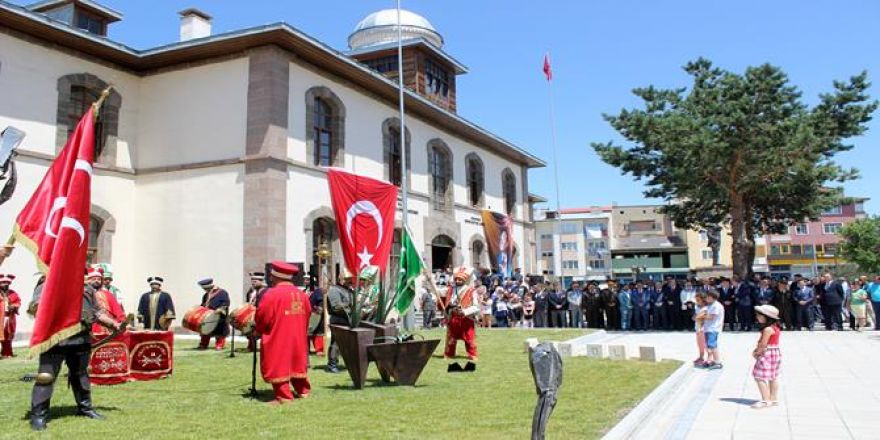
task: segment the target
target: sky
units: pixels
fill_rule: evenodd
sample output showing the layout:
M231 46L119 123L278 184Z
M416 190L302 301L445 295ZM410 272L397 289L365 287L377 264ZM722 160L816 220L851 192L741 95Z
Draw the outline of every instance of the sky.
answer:
M575 207L595 205L656 203L643 197L643 185L601 161L590 147L590 142L623 141L601 116L640 105L630 90L651 84L665 88L689 86L689 82L681 67L689 61L704 56L722 68L742 73L745 67L769 62L784 69L810 106L815 104L820 93L832 91L832 82L867 70L875 84L870 94L880 98L880 2L869 0L747 0L727 1L685 0L650 1L622 0L402 0L403 7L425 16L444 37L446 51L469 68L469 73L457 77L457 113L547 161L548 167L530 171L530 192L549 199L548 208L556 208L550 109L551 100L555 116L561 207ZM111 25L109 37L140 50L178 41L178 11L194 6L213 16L214 33L283 21L339 50L346 50L347 38L358 21L373 11L396 6L393 0L359 0L282 1L258 0L97 0L125 14L122 22ZM863 136L849 140L856 148L838 157L842 165L859 167L863 178L845 185L848 195L875 198L865 206L870 213L880 213L880 196L873 190L880 187L880 113ZM550 51L554 76L551 93L542 71L544 53Z

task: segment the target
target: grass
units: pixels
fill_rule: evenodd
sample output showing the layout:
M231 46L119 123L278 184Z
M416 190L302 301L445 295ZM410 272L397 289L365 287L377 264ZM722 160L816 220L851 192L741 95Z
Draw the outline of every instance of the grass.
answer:
M251 356L243 353L231 360L226 353L193 351L196 341L176 341L174 376L164 380L93 388L93 399L108 421L93 421L68 415L75 411L72 394L62 382L56 385L48 436L67 439L126 438L172 439L185 438L242 438L290 436L313 439L446 439L458 437L489 439L528 439L536 397L527 357L522 351L523 339L534 336L542 340L565 340L583 333L577 330L477 330L480 361L476 374L447 374L441 354L442 341L415 388L381 384L375 366L371 366L366 389L352 391L347 373L332 375L319 370L324 364L323 358L311 358L314 369L310 375L313 389L311 398L275 408L243 396L250 384ZM564 381L547 432L549 439L579 439L598 438L678 366L677 362L646 363L570 358L564 360ZM27 420L31 384L18 381L23 374L35 371L35 362L21 357L0 361L0 438L31 438ZM262 399L271 399L271 387L257 378ZM425 332L425 337L444 337L440 330Z

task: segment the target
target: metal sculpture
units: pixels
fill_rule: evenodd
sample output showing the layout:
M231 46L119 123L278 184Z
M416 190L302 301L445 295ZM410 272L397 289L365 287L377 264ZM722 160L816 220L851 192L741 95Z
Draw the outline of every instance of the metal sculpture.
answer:
M551 343L543 342L530 351L530 367L536 387L538 399L534 414L531 435L531 440L544 440L546 427L557 400L557 392L562 383L563 373L562 359L559 353Z

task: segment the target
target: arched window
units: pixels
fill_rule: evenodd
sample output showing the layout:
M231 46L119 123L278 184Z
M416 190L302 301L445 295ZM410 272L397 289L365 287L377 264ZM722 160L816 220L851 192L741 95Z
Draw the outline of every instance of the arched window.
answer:
M59 78L57 83L58 101L56 120L56 151L60 151L74 131L78 123L89 108L99 97L108 84L96 76L86 73L65 75ZM116 143L121 97L115 89L111 89L111 93L104 102L97 116L94 129L95 137L95 162L115 165Z
M474 153L470 153L466 158L466 170L468 194L468 199L471 206L478 207L483 205L484 197L484 170L482 160Z
M474 241L472 245L472 250L471 248L472 256L472 265L474 269L481 269L482 257L484 250L484 246L482 241Z
M316 98L314 104L313 131L314 129L315 150L314 165L329 167L334 163L334 154L332 141L334 136L332 129L332 111L329 105L321 98Z
M401 163L403 155L402 154L400 138L400 126L399 119L395 118L390 118L383 121L382 130L385 161L385 176L388 181L399 187L402 183L402 171ZM406 131L406 160L407 176L410 177L411 160L410 145L411 137L408 128ZM412 184L408 182L408 188Z
M445 143L436 138L428 143L428 159L429 168L432 205L434 210L444 212L450 212L453 204L452 195L452 157L451 152Z
M87 261L90 264L101 262L101 256L98 251L99 247L99 237L101 233L103 222L100 218L93 215L89 219L89 233L88 238Z
M312 236L311 238L313 251L311 257L313 267L317 268L319 266L318 258L315 253L322 243L329 247L331 251L335 251L334 243L336 238L336 230L335 223L331 218L321 217L314 220L312 224ZM339 260L339 256L334 254L331 256L332 260L327 262L327 266L325 266L325 273L321 274L315 273L318 277L319 281L324 282L327 280L335 279L336 266L335 262Z
M516 178L510 169L505 169L502 175L502 183L505 212L509 215L513 215L515 210L517 198L516 189Z
M309 89L306 93L306 139L307 159L312 165L327 167L344 165L344 146L345 108L341 100L327 87L318 86Z

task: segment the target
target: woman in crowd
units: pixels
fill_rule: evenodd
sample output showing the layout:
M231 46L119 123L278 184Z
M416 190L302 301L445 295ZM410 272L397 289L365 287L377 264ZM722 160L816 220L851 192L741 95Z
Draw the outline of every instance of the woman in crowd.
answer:
M494 301L493 309L496 326L500 328L505 328L509 327L510 311L507 295L500 287L496 294L496 298Z
M510 326L515 328L520 326L523 314L523 308L522 301L518 294L514 291L508 295L509 300L510 314Z
M526 293L522 304L523 316L522 327L529 328L533 328L533 318L535 307L535 302L533 301L530 293Z
M852 292L849 301L849 308L851 313L855 320L855 330L860 331L866 326L867 314L867 304L868 295L861 281L857 280L852 283Z
M491 327L492 321L492 301L487 293L483 293L481 297L480 304L481 321L480 326L484 328L488 328Z
M767 305L755 306L756 316L760 330L760 336L757 345L752 354L756 361L753 370L753 376L757 384L762 399L752 405L752 409L761 409L777 405L778 379L781 367L782 357L779 347L779 340L782 329L779 324L779 313L775 306Z

